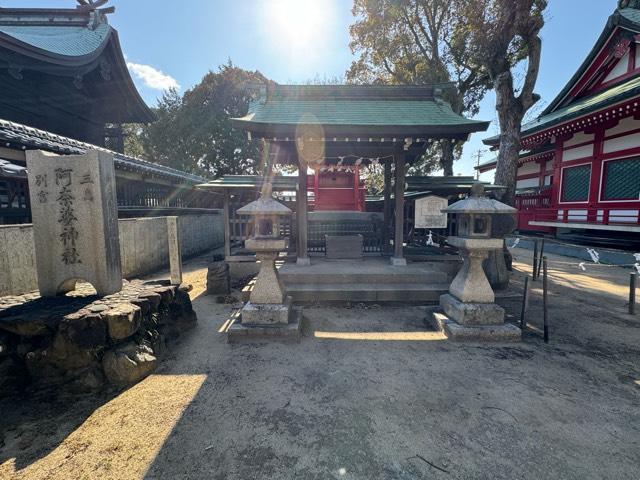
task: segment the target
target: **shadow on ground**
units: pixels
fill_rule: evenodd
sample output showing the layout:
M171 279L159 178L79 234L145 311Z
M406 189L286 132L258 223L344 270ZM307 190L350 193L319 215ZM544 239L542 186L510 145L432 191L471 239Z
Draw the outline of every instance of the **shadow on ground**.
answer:
M176 346L156 374L118 396L79 413L38 456L41 438L30 446L31 454L16 453L15 470L6 468L17 448L12 440L10 454L3 450L0 474L12 472L15 478L276 479L412 479L435 478L480 479L637 479L637 466L640 462L640 375L638 346L640 320L624 315L622 295L604 292L603 300L569 287L559 270L558 281L552 278L551 343L545 346L537 332L541 320L540 285L536 283L528 317L530 329L521 345L456 345L435 337L415 335L424 331L425 308L307 308L303 341L295 345L267 344L229 345L218 331L233 312L233 306L217 304L212 297L200 296L194 301L200 324ZM504 299L510 321L519 320L519 299ZM65 415L52 409L51 425L64 420ZM32 426L48 425L43 417ZM514 283L521 286L523 277L516 275Z

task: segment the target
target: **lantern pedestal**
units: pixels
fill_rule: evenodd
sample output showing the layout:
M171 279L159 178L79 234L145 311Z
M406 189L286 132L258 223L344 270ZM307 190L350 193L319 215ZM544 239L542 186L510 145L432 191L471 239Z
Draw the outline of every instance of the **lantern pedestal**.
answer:
M499 342L521 342L521 331L517 326L505 323L505 309L495 304L495 295L482 266L490 251L502 250L504 240L491 237L492 215L501 214L511 214L516 211L509 206L488 198L484 194L484 187L480 184L475 184L472 188L470 197L454 204L442 211L458 215L458 236L449 237L447 241L451 245L458 248L463 258L464 264L450 286L449 293L440 297L440 309L432 311L431 316L432 326L444 332L449 339L454 341Z
M239 210L238 212L254 216L255 236L245 241L245 248L256 252L256 257L260 264L260 269L249 300L241 311L239 317L227 330L227 338L229 342L262 341L268 340L299 341L301 336L302 312L292 307L291 298L285 296L275 263L280 252L287 248L287 239L280 236L280 217L288 215L291 211L271 198L264 196Z

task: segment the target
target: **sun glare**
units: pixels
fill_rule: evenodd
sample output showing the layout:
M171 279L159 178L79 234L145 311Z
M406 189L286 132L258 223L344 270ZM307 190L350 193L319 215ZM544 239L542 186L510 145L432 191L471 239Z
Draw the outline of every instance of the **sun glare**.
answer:
M266 33L273 46L281 52L289 55L291 61L306 63L318 57L322 52L324 41L331 32L331 22L333 7L333 0L264 0L264 17Z

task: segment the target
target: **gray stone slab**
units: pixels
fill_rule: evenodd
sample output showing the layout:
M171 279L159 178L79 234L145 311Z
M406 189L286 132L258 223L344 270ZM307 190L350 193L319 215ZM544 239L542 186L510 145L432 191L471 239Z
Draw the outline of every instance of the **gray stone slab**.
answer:
M285 303L280 305L274 304L256 304L249 302L243 307L241 317L241 323L244 325L285 325L289 323L291 312L291 298L287 297Z
M448 316L461 325L474 325L478 326L485 325L500 325L504 324L505 310L495 303L488 304L474 303L464 303L449 294L445 294L440 297L440 306Z
M512 324L508 324L491 326L467 326L461 325L452 320L442 312L437 310L431 310L425 322L436 330L443 331L449 340L456 342L501 343L517 343L522 341L522 333L521 329Z
M253 326L244 325L238 321L234 322L227 330L227 339L228 343L250 343L271 342L294 343L300 342L302 334L302 327L303 319L302 310L294 308L291 312L290 322L288 324Z
M115 177L112 154L99 151L90 151L83 155L59 156L41 151L27 151L26 155L28 171L39 289L42 296L53 296L75 290L76 280L86 280L94 286L99 295L110 295L122 289L122 274L120 252Z
M343 236L325 235L326 255L327 259L363 259L363 239L362 235L349 235Z
M180 217L175 216L171 216L166 218L167 224L167 230L168 246L170 270L170 277L172 285L178 285L182 284L182 275L183 271L182 266L181 241L179 224L180 222Z

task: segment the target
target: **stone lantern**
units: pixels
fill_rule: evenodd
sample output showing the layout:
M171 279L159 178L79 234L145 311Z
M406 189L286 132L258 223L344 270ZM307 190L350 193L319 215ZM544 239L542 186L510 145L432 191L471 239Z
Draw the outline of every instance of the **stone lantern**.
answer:
M464 264L450 285L449 293L441 296L439 305L445 314L434 312L434 319L439 327L443 329L450 339L471 340L518 341L521 337L520 329L512 325L504 323L505 310L494 303L495 296L483 269L482 262L488 255L489 251L502 249L504 240L491 237L493 215L515 215L516 209L497 201L486 197L482 183L475 183L472 188L470 196L442 210L443 213L456 214L458 219L458 235L447 238L449 244L458 248L463 258Z
M241 322L230 327L228 331L229 340L234 341L250 337L278 337L282 336L299 338L300 330L299 315L292 315L291 298L285 297L275 264L280 252L287 248L288 239L281 236L281 220L291 215L291 210L271 197L271 185L266 183L259 199L237 210L238 214L252 216L253 236L245 241L245 247L249 250L256 252L256 257L260 264L260 269L249 300L241 312Z

